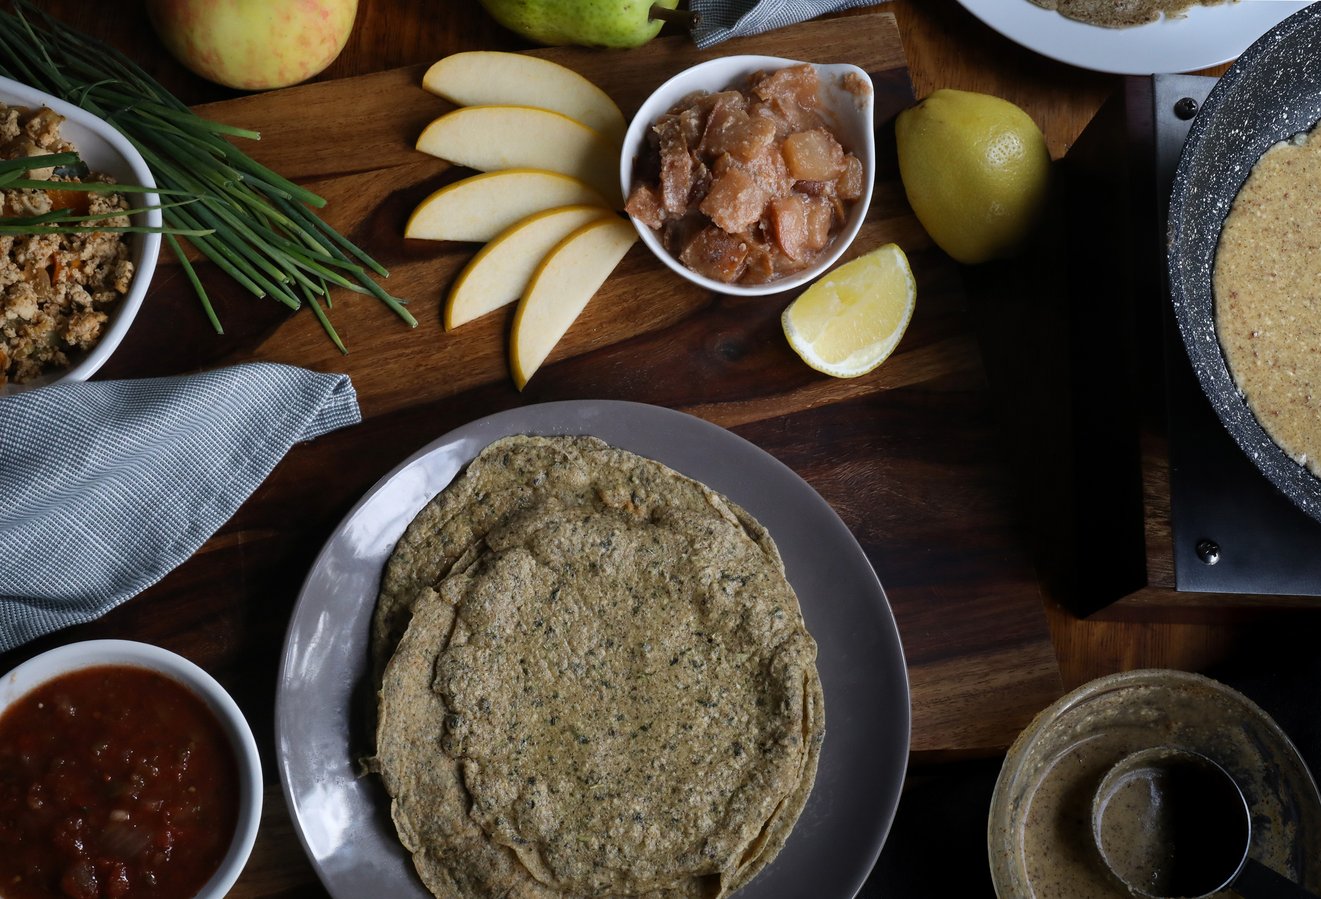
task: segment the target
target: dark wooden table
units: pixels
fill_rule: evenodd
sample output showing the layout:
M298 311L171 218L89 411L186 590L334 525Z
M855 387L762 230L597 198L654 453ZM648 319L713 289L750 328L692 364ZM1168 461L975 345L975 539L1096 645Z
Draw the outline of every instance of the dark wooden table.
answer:
M303 92L246 96L202 81L171 60L150 31L141 3L97 4L52 0L43 7L122 48L186 101L230 122L259 127L266 139L252 152L329 197L327 216L395 270L424 326L410 333L379 307L341 303L337 323L352 352L339 357L312 320L221 288L215 292L228 331L222 339L208 331L176 268L164 265L129 340L103 373L110 378L184 372L253 358L350 373L361 396L365 424L294 449L272 476L196 556L149 591L96 622L48 637L0 658L2 669L53 645L98 636L157 642L204 665L232 691L251 720L266 761L268 787L262 834L235 896L322 895L291 828L274 769L273 710L276 670L290 611L314 555L341 517L374 481L428 440L481 415L535 401L596 397L634 399L678 408L730 428L787 462L832 503L867 551L891 599L908 655L914 713L909 788L890 842L865 895L984 895L985 809L1000 754L1031 716L1064 691L1100 674L1149 665L1211 671L1227 663L1253 668L1281 644L1303 646L1318 635L1321 619L1310 601L1261 597L1220 598L1178 595L1159 548L1169 541L1168 505L1158 473L1149 484L1147 525L1153 550L1145 588L1085 620L1074 615L1057 569L1053 491L1067 490L1070 474L1056 464L1062 436L1050 425L1066 400L1056 389L1069 361L1055 342L1068 304L1057 246L1047 239L1023 260L972 269L958 267L932 245L906 207L892 162L884 163L863 247L894 239L911 255L920 285L918 316L895 357L867 378L839 383L804 370L777 333L780 301L722 302L657 281L659 266L636 247L606 290L641 299L628 315L593 309L522 395L503 372L503 318L444 335L435 324L439 295L472 247L406 245L400 227L412 205L446 177L442 165L411 153L411 135L443 107L416 87L422 66L462 48L529 49L470 3L362 0L353 36L341 57ZM787 29L743 45L758 52L864 54L878 78L878 101L888 115L940 86L1002 95L1026 109L1042 127L1054 157L1062 157L1121 79L1053 63L986 29L953 0L892 0L882 24L873 10L852 13L871 30L813 50ZM551 52L595 78L630 112L666 67L689 60L693 51L680 38L622 56L572 50ZM318 142L326 128L358 128L363 138L341 153L343 138ZM1151 471L1161 471L1163 446L1158 428L1144 443ZM345 114L342 78L372 91ZM938 859L950 880L935 888L926 877Z

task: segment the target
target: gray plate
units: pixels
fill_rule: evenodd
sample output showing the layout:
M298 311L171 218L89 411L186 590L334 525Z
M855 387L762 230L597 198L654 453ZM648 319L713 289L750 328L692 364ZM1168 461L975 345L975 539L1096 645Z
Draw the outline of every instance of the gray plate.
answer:
M1216 84L1194 120L1175 174L1169 212L1167 261L1171 298L1182 338L1200 384L1227 431L1263 474L1304 512L1321 522L1321 480L1291 459L1265 433L1237 390L1215 334L1212 271L1222 225L1237 193L1260 156L1275 143L1312 128L1321 116L1321 4L1315 4L1289 17L1252 45Z
M295 828L324 886L339 899L428 897L389 820L388 799L376 777L356 777L354 764L368 719L368 635L381 571L398 538L418 511L491 441L514 434L588 434L663 463L729 497L765 525L779 546L808 627L819 646L818 666L824 688L827 730L816 783L802 816L779 857L738 894L743 899L855 897L875 862L895 814L906 766L910 724L908 682L898 632L882 587L857 541L828 504L795 473L761 449L718 426L672 410L618 401L573 401L520 407L467 424L425 447L376 484L340 524L314 564L292 615L279 675L275 722L279 772Z

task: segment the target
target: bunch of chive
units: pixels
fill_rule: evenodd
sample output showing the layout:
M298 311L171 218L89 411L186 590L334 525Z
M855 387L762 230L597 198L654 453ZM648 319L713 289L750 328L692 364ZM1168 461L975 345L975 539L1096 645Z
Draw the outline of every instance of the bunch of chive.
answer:
M157 232L189 237L206 236L214 232L209 230L183 229L134 225L116 226L105 224L106 214L76 214L72 209L61 207L43 213L27 215L0 215L0 234L24 235L41 232L62 233L89 233L94 232L139 233ZM123 194L157 192L155 188L104 181L63 180L57 181L25 177L35 163L32 157L0 161L0 190L58 190L62 192L99 192ZM76 152L62 152L39 157L40 166L54 168L58 174L86 177L89 171ZM116 216L128 216L154 208L165 209L165 205L150 207L125 208L116 212ZM173 205L196 202L190 198Z
M340 352L348 352L326 314L332 285L376 296L411 327L418 323L401 301L384 290L371 275L388 276L380 264L322 220L312 209L324 207L325 200L251 159L226 138L260 139L258 133L200 118L122 53L57 21L25 0L15 0L13 13L0 13L0 74L57 96L111 123L137 148L149 165L163 194L184 196L195 202L162 205L167 241L183 267L215 331L224 332L206 292L179 241L180 236L252 294L273 297L294 310L307 303Z

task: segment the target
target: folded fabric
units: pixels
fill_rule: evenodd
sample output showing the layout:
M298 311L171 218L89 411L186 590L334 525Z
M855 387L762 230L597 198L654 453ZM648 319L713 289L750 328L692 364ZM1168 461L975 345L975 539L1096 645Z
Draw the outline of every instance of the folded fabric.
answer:
M747 36L783 27L843 9L875 5L884 0L690 0L689 8L700 15L700 20L691 33L698 47L706 48L729 38Z
M294 444L361 421L355 392L347 376L256 362L195 375L140 380L57 384L0 399L0 650L6 650L48 632L98 617L150 586L191 555L228 520Z

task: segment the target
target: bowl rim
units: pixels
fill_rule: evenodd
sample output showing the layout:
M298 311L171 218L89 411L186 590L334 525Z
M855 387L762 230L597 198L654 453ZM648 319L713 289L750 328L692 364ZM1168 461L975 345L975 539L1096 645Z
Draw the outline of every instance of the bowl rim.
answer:
M134 272L128 293L120 300L99 340L82 359L62 372L29 383L0 387L0 397L55 383L86 380L103 366L121 342L141 306L155 271L162 241L161 233L130 234ZM74 124L90 132L119 157L138 185L154 188L158 185L143 156L122 133L108 122L75 105L40 90L5 77L0 77L0 102L27 106L44 105ZM162 213L158 208L135 216L144 227L162 227ZM152 191L141 194L135 202L143 206L159 206L159 194ZM79 142L64 136L77 147Z
M656 117L684 96L698 89L715 90L726 89L740 78L762 69L776 70L806 63L834 78L847 73L860 77L868 90L856 105L861 132L865 134L864 146L850 149L862 162L864 170L863 195L854 203L844 227L826 252L811 266L798 272L760 284L729 284L709 278L687 268L662 245L652 230L633 216L628 216L643 243L666 266L686 279L710 291L733 296L764 296L797 288L825 274L848 250L864 223L870 207L876 174L875 87L868 73L859 66L849 63L816 63L770 55L745 54L718 57L689 67L669 78L649 94L632 117L622 143L620 157L620 182L623 195L627 200L632 184L634 163L644 135Z
M1033 770L1025 765L1041 741L1057 733L1070 734L1066 718L1083 713L1088 706L1109 696L1138 691L1152 691L1209 697L1222 704L1230 719L1245 722L1258 728L1271 745L1261 744L1262 751L1276 750L1276 760L1296 761L1298 780L1310 804L1321 800L1316 779L1294 743L1274 717L1243 691L1202 673L1164 668L1139 668L1102 675L1071 690L1037 713L1016 737L1004 756L988 807L986 828L987 854L995 895L1001 899L1011 899L1019 894L1013 891L1021 884L1019 857L1022 845L1021 836L1009 830L1012 821L1032 799L1047 773ZM1076 733L1073 742L1052 757L1057 759L1077 749ZM1278 770L1274 776L1284 778Z
M215 872L193 899L221 899L232 887L244 869L256 840L263 804L264 786L259 752L249 724L237 704L224 688L201 667L174 652L152 644L120 639L100 639L66 644L43 652L22 663L0 678L0 716L36 688L66 674L100 666L127 666L150 670L175 680L200 698L216 718L228 738L238 766L239 784L238 820L229 847Z

